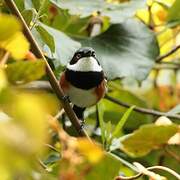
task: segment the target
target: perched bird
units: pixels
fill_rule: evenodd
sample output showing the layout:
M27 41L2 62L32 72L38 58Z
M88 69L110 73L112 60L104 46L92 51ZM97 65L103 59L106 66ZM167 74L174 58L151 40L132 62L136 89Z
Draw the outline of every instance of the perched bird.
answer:
M106 81L104 73L102 68L98 60L97 59L95 52L91 47L83 47L78 50L75 53L71 60L67 65L66 69L65 70L62 74L60 80L60 85L65 94L73 104L73 109L77 116L81 121L83 127L84 120L83 116L85 108L96 104L100 99L104 97L106 89Z

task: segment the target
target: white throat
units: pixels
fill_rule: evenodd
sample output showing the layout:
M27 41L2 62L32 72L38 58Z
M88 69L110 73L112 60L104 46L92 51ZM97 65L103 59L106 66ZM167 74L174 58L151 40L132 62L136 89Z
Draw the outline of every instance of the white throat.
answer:
M69 70L78 71L84 72L91 71L98 72L102 71L102 67L100 66L95 58L91 57L84 57L80 59L79 59L77 63L73 64L72 65L68 63L67 67Z

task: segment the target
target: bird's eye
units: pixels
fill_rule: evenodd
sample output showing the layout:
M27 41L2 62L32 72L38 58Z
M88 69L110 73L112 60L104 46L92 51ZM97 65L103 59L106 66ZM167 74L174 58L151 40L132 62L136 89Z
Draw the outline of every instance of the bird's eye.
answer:
M78 54L76 55L76 59L78 59L82 56L79 54Z
M95 52L92 52L92 56L95 57Z

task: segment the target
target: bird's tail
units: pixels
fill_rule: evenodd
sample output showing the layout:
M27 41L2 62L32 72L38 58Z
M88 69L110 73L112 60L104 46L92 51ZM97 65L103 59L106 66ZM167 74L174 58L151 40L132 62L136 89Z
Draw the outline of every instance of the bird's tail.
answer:
M73 109L75 113L79 120L80 119L82 122L84 119L84 112L85 108L79 107L75 105L74 104Z

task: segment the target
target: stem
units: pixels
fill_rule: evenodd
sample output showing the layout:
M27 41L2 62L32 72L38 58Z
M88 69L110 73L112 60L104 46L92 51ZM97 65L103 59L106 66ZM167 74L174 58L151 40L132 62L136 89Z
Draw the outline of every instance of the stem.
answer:
M7 51L6 51L0 62L0 66L4 66L7 62L8 59L10 55L11 54Z
M60 151L58 151L55 147L50 144L45 143L44 146L45 146L58 153L60 153Z
M164 61L159 63L163 65L165 64L166 65L170 65L179 66L180 68L180 63L179 62L171 61L170 62L168 61L169 62Z
M172 157L179 162L180 162L180 157L172 151L167 147L164 148L164 149L166 153Z
M163 55L158 57L156 60L156 62L160 62L161 61L165 58L171 55L177 51L179 48L180 50L180 45L177 45L177 46L170 50L170 51Z
M148 170L161 170L165 171L169 173L175 177L179 180L180 180L180 175L171 169L167 167L161 166L154 166L146 168ZM115 180L133 180L138 178L143 175L145 175L143 173L139 173L133 176L128 177L120 176L116 177Z
M141 173L139 173L133 176L128 177L120 176L116 177L115 180L133 180L138 178L142 176L144 174Z
M152 9L152 4L148 6L149 17L149 21L148 25L149 23L149 28L153 30L154 28L154 21L151 9Z
M171 115L164 112L157 111L152 109L150 109L139 107L136 106L133 110L138 112L151 115L156 116L165 116L169 118L179 119L180 121L180 115ZM130 108L132 105L129 104L116 99L106 94L105 99L106 99L114 103L127 108Z
M40 58L44 60L46 64L46 72L53 90L59 99L65 111L71 122L77 131L80 136L85 136L89 139L90 139L85 130L81 128L79 121L77 117L69 104L70 103L62 99L66 96L65 95L62 90L58 83L58 82L46 59L44 55L36 41L33 36L25 21L22 16L13 0L6 0L5 2L14 15L16 15L20 20L23 25L24 29L24 33L31 45L32 50L36 56L36 57Z
M169 173L175 177L179 180L180 180L180 175L171 169L167 167L161 166L151 166L153 167L148 167L147 170L161 170L165 171Z
M40 165L45 171L50 172L50 170L48 168L43 162L40 158L37 158L37 160Z
M160 65L158 64L156 65L152 68L156 70L167 69L176 70L180 69L180 65L175 65L171 64L167 65L169 64L162 64Z
M40 16L43 9L44 5L46 1L47 0L42 0L41 4L40 5L39 9L34 19L33 24L28 28L31 30L34 28Z

